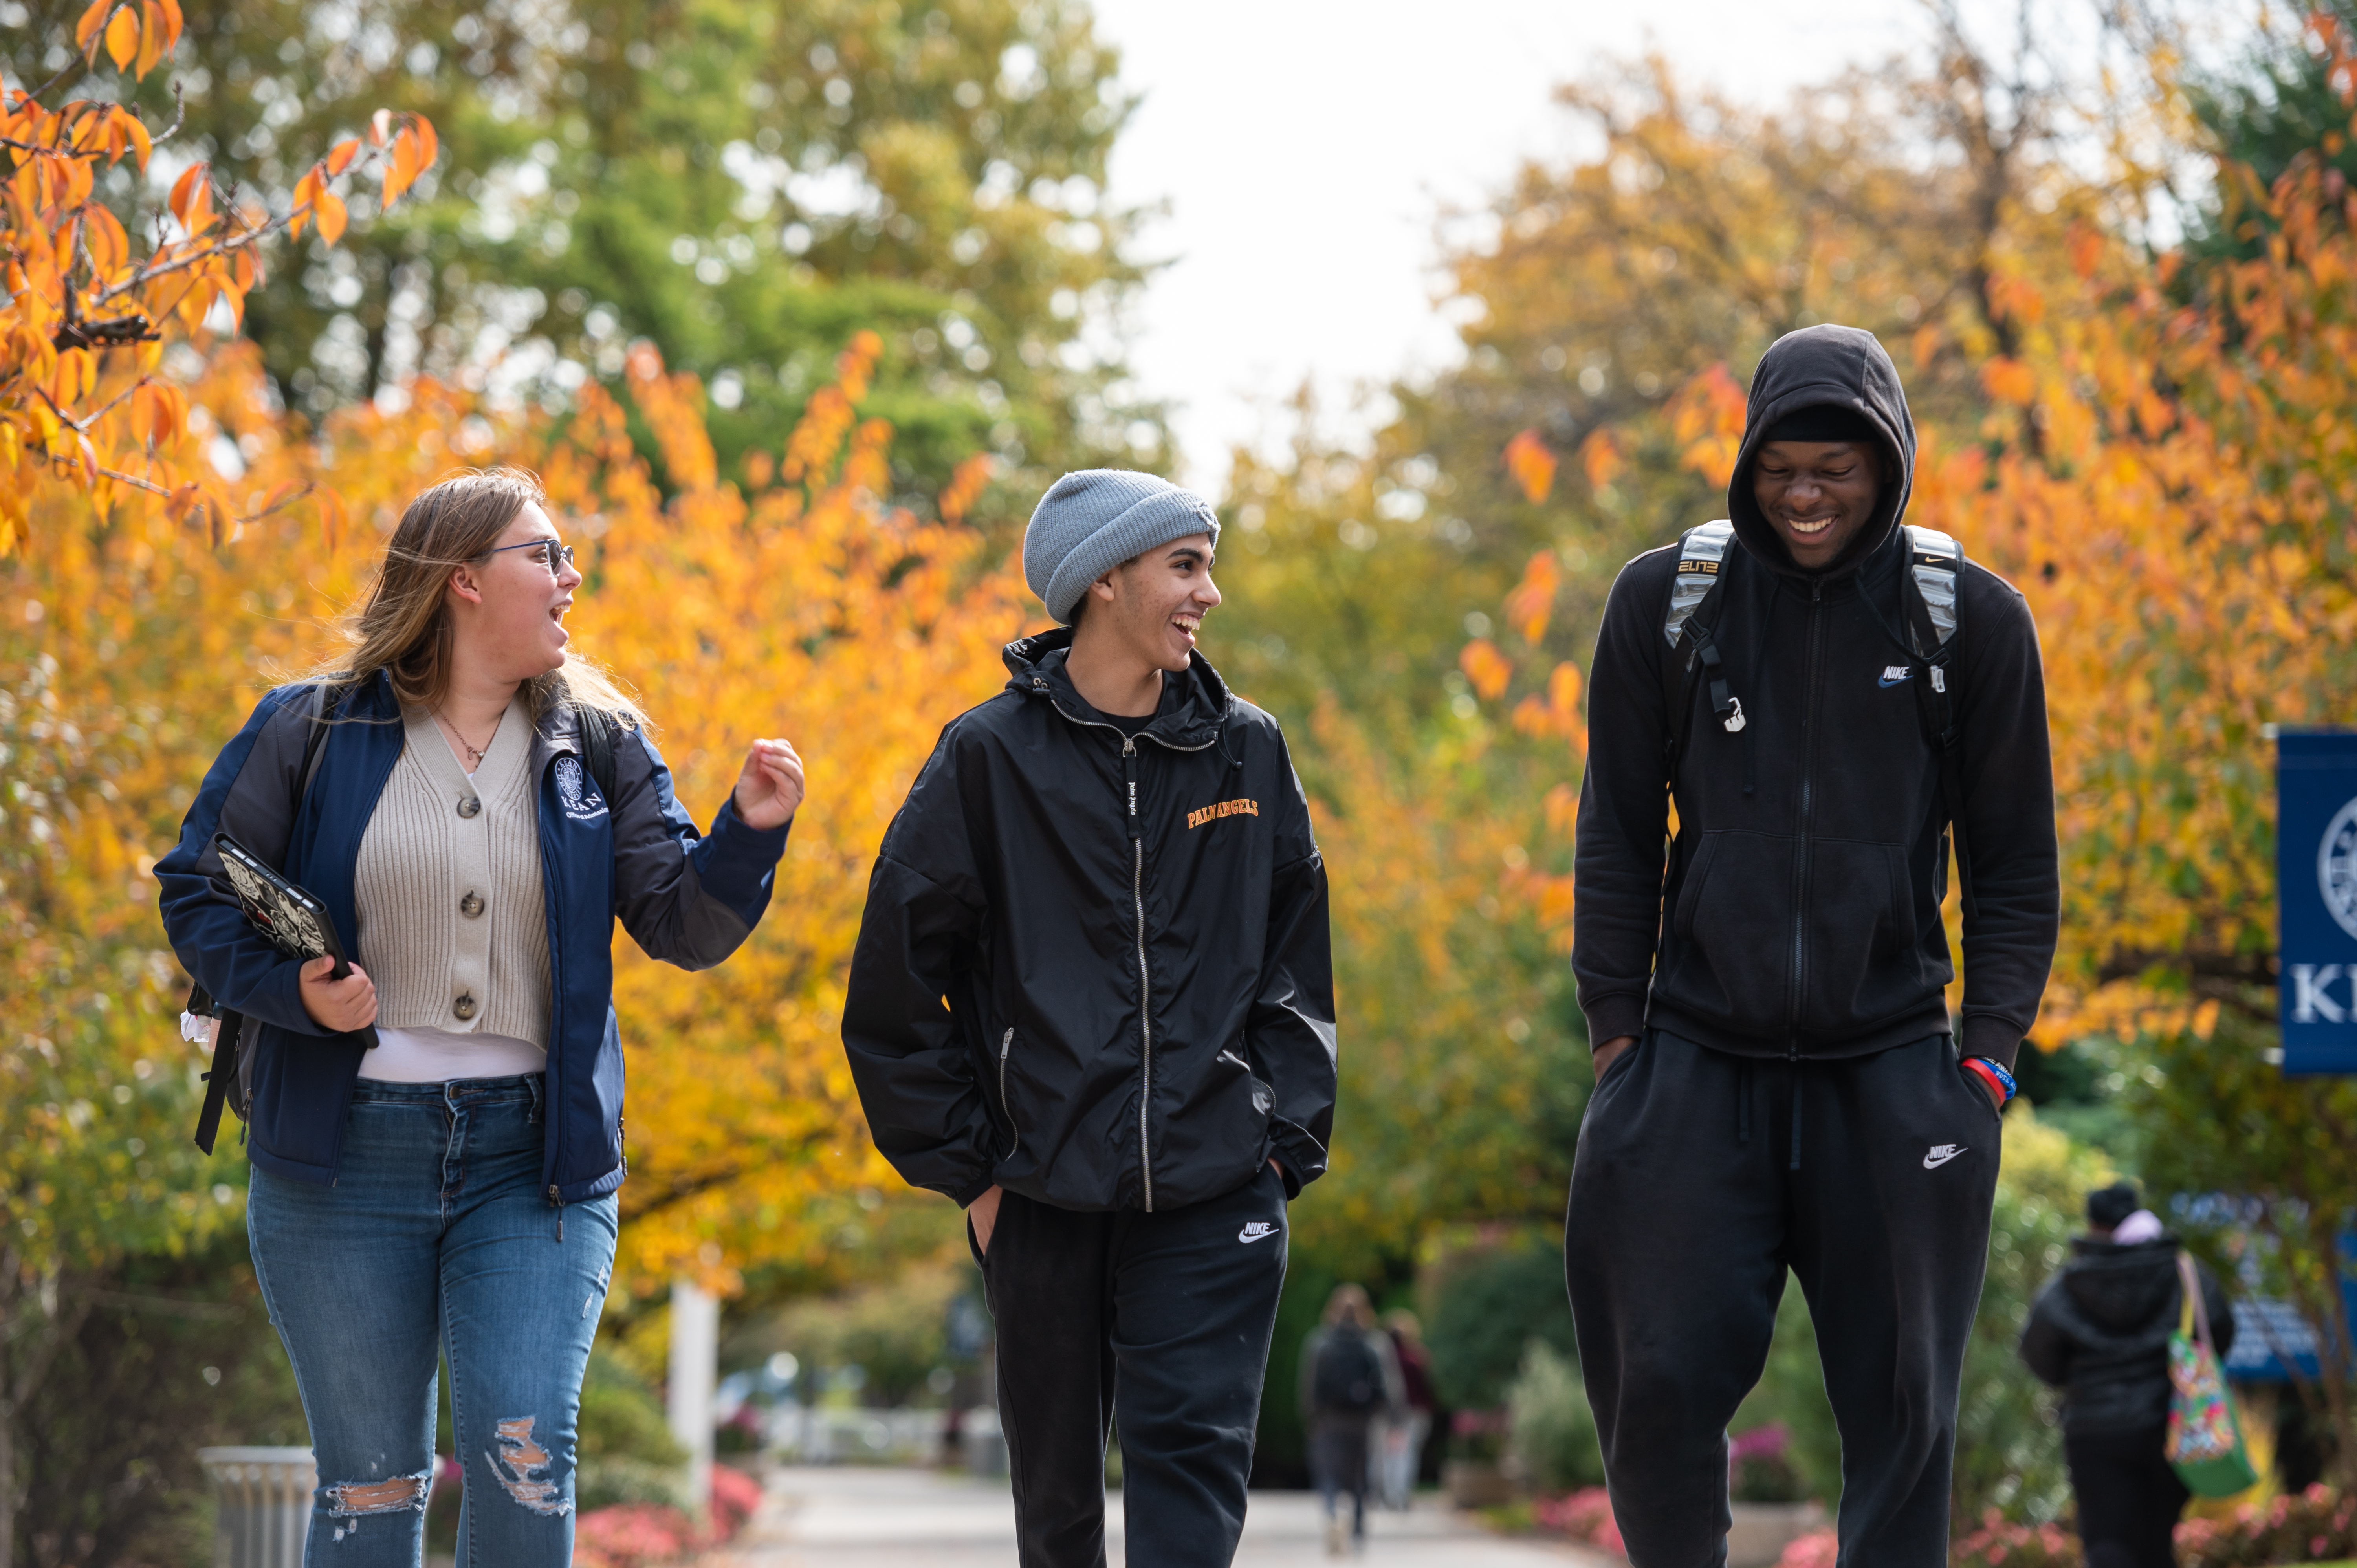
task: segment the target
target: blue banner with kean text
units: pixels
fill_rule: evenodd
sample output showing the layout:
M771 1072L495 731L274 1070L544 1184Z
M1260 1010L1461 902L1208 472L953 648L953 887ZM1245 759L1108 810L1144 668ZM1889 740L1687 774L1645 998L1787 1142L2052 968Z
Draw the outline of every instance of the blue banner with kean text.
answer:
M2357 731L2286 730L2278 735L2278 890L2280 929L2280 1015L2285 1074L2357 1074Z

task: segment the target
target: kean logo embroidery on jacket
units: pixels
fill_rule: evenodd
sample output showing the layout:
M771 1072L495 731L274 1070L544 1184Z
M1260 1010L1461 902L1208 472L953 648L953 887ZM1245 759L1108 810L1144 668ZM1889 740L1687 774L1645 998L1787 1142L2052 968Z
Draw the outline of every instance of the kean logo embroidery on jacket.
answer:
M554 764L554 778L561 806L566 816L575 821L590 822L607 814L608 805L586 776L584 768L578 758L569 755L559 757Z
M1256 816L1260 814L1257 802L1250 800L1231 800L1196 810L1188 814L1188 826L1190 831L1214 820L1240 814Z

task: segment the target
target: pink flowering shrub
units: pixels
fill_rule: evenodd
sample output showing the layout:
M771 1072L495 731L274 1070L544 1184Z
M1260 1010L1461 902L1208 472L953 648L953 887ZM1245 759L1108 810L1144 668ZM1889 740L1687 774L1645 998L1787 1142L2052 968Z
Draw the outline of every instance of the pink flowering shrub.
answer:
M708 1529L699 1531L688 1515L675 1508L647 1504L623 1504L586 1511L576 1519L574 1568L648 1568L678 1561L694 1552L726 1542L740 1532L760 1501L761 1487L753 1477L722 1464L714 1466Z
M650 1504L619 1504L581 1513L576 1521L574 1568L639 1568L672 1561L684 1554L694 1541L694 1522L679 1509Z
M710 1511L714 1536L719 1541L733 1539L743 1528L758 1507L763 1493L759 1482L744 1472L722 1464L713 1466Z
M2083 1568L2085 1557L2076 1530L2057 1522L2033 1526L2007 1522L1992 1509L1985 1516L1981 1526L1953 1542L1951 1559L1952 1568Z
M2282 1495L2263 1503L2241 1505L2230 1520L2190 1520L2179 1524L2175 1537L2179 1562L2186 1568L2244 1568L2247 1565L2310 1563L2357 1556L2357 1496L2340 1495L2320 1483L2298 1494Z
M1789 1543L1778 1560L1776 1568L1834 1568L1837 1559L1838 1542L1836 1532L1830 1528L1804 1533Z
M1625 1554L1625 1546L1611 1509L1609 1494L1603 1487L1583 1488L1564 1496L1539 1499L1533 1504L1533 1520L1539 1529L1581 1541L1617 1554Z

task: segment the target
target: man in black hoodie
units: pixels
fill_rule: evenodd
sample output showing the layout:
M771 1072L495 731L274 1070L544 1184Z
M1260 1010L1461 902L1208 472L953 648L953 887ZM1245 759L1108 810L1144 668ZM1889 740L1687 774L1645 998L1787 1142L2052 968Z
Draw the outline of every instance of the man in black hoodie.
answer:
M2174 1563L2173 1530L2190 1494L2165 1457L2171 1389L2167 1344L2179 1324L2184 1298L2177 1240L2150 1211L2139 1208L2135 1187L2123 1182L2088 1195L2089 1234L2072 1241L2072 1256L2039 1294L2020 1340L2021 1358L2040 1379L2064 1391L2063 1434L2087 1568L2169 1568ZM2234 1343L2236 1325L2230 1303L2209 1269L2194 1264L2215 1352L2222 1363Z
M1895 368L1869 333L1825 325L1780 338L1757 368L1723 527L1705 547L1654 550L1624 567L1610 595L1589 679L1589 754L1577 822L1574 966L1598 1072L1577 1152L1566 1228L1566 1267L1581 1357L1619 1521L1636 1568L1704 1568L1723 1562L1728 1518L1725 1424L1761 1371L1788 1267L1806 1292L1844 1445L1841 1563L1927 1568L1946 1562L1948 1496L1962 1358L1979 1294L2011 1061L2036 1013L2056 938L2059 890L2049 745L2036 630L2019 594L1938 537L1904 531L1916 436ZM1965 883L1961 1055L1943 993L1953 975L1942 916L1952 822Z
M1006 690L950 725L884 838L851 967L845 1042L874 1141L906 1179L963 1205L996 1327L998 1386L1024 1568L1100 1568L1104 1562L1103 1466L1109 1426L1119 1419L1129 1563L1225 1568L1242 1529L1259 1400L1286 1258L1286 1202L1324 1171L1337 1080L1326 874L1276 722L1231 693L1194 644L1202 617L1222 601L1211 575L1220 522L1202 499L1146 475L1097 469L1065 476L1045 496L1026 532L1026 576L1063 628L1009 645Z

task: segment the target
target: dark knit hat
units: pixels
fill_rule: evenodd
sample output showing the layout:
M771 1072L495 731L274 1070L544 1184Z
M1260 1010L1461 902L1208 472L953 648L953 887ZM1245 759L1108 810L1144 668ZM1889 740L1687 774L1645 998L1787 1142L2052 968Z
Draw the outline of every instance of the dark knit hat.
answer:
M2086 1210L2090 1227L2105 1230L2114 1230L2141 1206L2136 1187L2132 1183L2121 1182L2093 1192L2087 1197Z
M1814 442L1854 442L1882 446L1882 435L1866 412L1851 404L1820 403L1803 406L1777 419L1760 436L1761 443L1779 441Z

